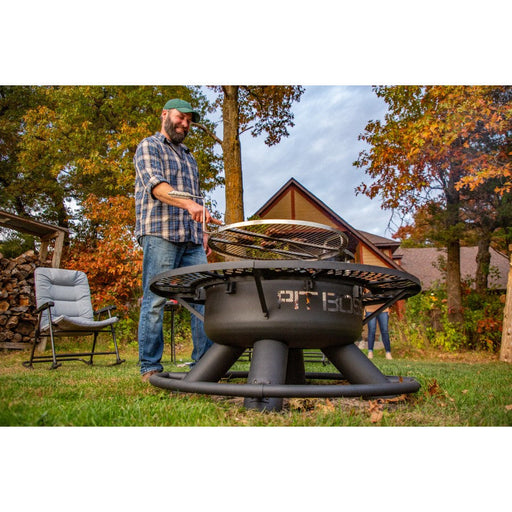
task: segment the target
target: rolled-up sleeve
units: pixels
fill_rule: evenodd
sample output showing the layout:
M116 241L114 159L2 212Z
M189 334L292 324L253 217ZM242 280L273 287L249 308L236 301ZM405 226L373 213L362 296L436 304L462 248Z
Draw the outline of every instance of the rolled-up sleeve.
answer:
M152 191L155 186L162 182L167 182L162 164L162 159L157 146L149 140L147 138L138 145L135 155L135 167L140 181L148 193L152 195Z

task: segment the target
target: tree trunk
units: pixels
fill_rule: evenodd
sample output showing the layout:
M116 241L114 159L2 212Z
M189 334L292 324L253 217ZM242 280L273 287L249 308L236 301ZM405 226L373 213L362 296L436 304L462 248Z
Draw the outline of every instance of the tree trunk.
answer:
M512 245L509 246L510 258L510 264L509 268L507 289L503 320L502 336L499 360L505 362L512 363Z
M481 293L486 291L488 287L488 280L491 256L489 250L491 241L489 233L482 233L479 239L477 256L476 257L477 268L475 278L475 283L476 291Z
M453 323L463 323L462 304L461 282L460 261L460 245L459 241L452 241L448 243L447 250L447 273L446 277L447 295L448 317L449 321Z
M447 207L446 222L446 229L449 234L447 244L447 271L446 278L447 294L448 320L452 323L463 324L462 301L461 276L460 263L460 237L458 232L458 228L460 219L460 198L459 193L455 187L455 173L451 173L448 186L446 192Z
M226 205L225 218L225 223L228 224L244 221L243 194L243 187L241 153L241 149L239 137L239 117L238 86L223 86L224 97L223 106L223 125L224 129L222 146L225 176L225 201Z

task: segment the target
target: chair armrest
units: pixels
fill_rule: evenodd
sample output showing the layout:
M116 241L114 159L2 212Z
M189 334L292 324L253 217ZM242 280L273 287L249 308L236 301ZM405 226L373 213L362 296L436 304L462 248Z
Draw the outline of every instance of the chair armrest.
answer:
M110 317L110 311L115 310L117 307L114 305L110 305L105 307L104 307L94 312L94 315L99 316L103 313L108 312Z
M37 314L44 310L54 306L56 304L52 301L48 301L36 309L35 313Z

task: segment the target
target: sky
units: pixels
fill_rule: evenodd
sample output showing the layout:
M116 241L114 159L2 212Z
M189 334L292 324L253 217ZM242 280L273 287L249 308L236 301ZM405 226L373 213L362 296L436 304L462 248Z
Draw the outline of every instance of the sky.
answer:
M356 229L382 236L390 237L393 231L387 229L392 212L381 210L378 198L371 200L365 196L355 194L355 188L367 177L364 172L352 165L366 144L357 138L370 120L382 119L386 110L386 105L374 92L370 86L307 86L301 100L292 106L295 126L289 129L289 136L282 139L279 144L269 147L264 142L264 135L254 139L247 131L241 138L245 217L250 217L292 177L298 181L314 195ZM224 189L220 189L213 194L220 212L225 211Z

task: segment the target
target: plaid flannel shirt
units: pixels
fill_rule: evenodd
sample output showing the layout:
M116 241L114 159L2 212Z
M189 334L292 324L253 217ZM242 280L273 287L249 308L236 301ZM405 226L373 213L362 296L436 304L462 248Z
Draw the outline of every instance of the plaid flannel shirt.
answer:
M169 205L160 201L153 196L152 189L161 182L167 182L176 190L188 192L195 196L200 196L198 167L194 158L186 146L182 144L174 146L162 133L158 133L145 139L138 145L134 158L134 163L136 172L135 189L136 223L135 232L136 238L140 243L140 237L146 235L158 236L172 242L192 242L196 244L202 244L202 224L194 221L187 210Z

